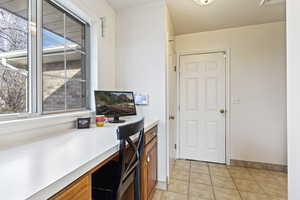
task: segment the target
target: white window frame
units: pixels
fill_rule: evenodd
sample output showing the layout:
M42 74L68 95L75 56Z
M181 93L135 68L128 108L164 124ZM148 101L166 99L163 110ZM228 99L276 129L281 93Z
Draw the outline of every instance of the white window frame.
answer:
M42 52L43 35L42 20L43 16L42 11L43 0L28 0L28 57L29 73L28 90L29 94L28 107L28 112L22 113L0 114L0 121L12 121L29 118L35 118L33 119L43 118L52 112L43 112L43 104L42 67L43 63L42 59L43 57ZM88 63L88 67L86 69L86 97L87 107L82 109L77 109L60 112L53 112L53 117L61 115L66 116L76 116L80 113L89 114L92 112L94 103L91 98L91 96L97 84L97 75L96 63L91 61L91 57L97 59L97 45L90 43L93 35L93 41L98 41L98 37L93 33L98 32L99 25L95 19L97 17L91 17L83 12L83 11L69 1L59 0L49 0L80 21L89 26L85 33L87 39L86 46L86 59ZM95 52L90 51L92 47ZM93 70L91 69L93 64Z

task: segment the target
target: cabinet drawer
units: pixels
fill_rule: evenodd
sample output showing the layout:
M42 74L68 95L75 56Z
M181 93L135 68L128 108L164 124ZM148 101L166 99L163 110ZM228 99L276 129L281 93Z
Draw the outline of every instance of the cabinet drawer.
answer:
M91 200L91 187L90 176L88 175L85 176L79 179L66 188L50 199L51 200Z

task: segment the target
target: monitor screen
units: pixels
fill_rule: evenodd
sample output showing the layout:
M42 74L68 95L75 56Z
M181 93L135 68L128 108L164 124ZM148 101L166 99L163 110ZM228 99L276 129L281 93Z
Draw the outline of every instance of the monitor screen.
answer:
M104 115L108 117L113 117L116 115L121 116L125 116L136 115L136 110L133 92L112 91L95 91L96 116L97 115Z

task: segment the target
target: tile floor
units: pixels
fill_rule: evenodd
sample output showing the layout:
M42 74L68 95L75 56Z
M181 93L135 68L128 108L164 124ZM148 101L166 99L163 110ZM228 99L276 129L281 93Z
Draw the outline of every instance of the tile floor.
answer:
M167 191L156 190L153 200L287 200L287 175L286 173L263 170L248 168L236 167L210 163L182 160L176 160L172 172L171 171L170 183Z

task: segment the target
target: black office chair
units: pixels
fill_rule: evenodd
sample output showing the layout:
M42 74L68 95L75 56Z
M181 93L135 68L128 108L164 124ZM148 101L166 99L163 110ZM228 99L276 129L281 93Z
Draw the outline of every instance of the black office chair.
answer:
M141 120L133 123L120 126L117 130L117 135L120 142L119 157L118 161L112 161L107 164L100 169L92 175L92 180L93 190L92 192L93 200L121 200L130 185L134 184L134 200L141 200L141 193L140 182L141 178L140 173L140 168L141 157L143 153L144 149L144 119ZM132 141L130 137L138 133L138 137L137 142Z

